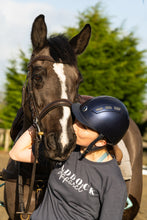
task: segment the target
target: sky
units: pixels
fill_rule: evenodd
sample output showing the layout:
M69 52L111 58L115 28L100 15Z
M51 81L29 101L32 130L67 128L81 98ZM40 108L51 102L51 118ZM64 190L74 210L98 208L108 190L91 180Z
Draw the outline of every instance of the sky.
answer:
M7 68L9 65L9 59L18 59L19 51L21 49L27 54L30 47L31 46L30 35L32 24L35 18L40 14L44 14L46 23L48 28L48 33L51 34L54 32L58 32L62 33L64 31L64 27L76 27L78 21L77 17L79 13L84 11L90 7L95 6L97 2L101 2L103 11L103 15L110 19L112 28L123 26L124 33L129 33L133 31L135 37L139 38L139 42L138 49L141 50L147 49L147 0L82 0L15 0L5 0L1 1L0 10L0 91L4 91L4 84L6 81L5 73ZM147 57L145 61L147 64Z

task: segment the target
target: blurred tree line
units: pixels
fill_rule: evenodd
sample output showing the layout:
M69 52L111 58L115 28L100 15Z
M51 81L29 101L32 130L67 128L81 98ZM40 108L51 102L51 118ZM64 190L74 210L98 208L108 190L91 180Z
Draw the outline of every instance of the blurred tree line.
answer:
M25 81L27 73L27 64L29 60L26 56L24 52L20 50L19 55L19 62L18 62L15 60L10 60L10 67L7 68L6 75L5 93L4 102L2 107L0 110L0 128L6 128L4 129L10 128L18 110L21 106L22 95L22 91L23 85Z
M92 26L92 35L88 46L83 54L78 57L78 67L83 76L84 80L79 89L79 94L85 94L94 96L103 95L107 95L114 96L124 102L128 109L131 118L140 126L143 122L143 116L145 109L145 105L144 103L146 90L147 76L147 67L144 60L146 50L140 51L137 48L139 40L135 38L133 33L125 34L122 28L111 29L111 24L108 18L102 14L100 3L95 5L96 6L90 8L79 14L77 27L69 27L65 29L66 35L70 38L77 34L87 22ZM4 102L5 104L0 113L1 122L0 123L0 127L10 128L17 112L21 105L22 88L27 74L27 64L29 60L23 51L20 51L20 57L21 62L18 64L16 60L10 60L10 67L8 67L6 72L7 82L5 86L6 90ZM17 67L17 66L19 66L19 71Z

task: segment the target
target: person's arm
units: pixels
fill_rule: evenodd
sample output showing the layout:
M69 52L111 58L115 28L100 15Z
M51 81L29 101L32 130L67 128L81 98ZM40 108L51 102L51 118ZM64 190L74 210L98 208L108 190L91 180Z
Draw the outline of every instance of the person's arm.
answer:
M32 126L27 130L26 130L16 142L13 147L9 153L9 156L14 160L22 162L33 163L35 158L34 157L32 150L32 146L35 134L35 130L33 126Z

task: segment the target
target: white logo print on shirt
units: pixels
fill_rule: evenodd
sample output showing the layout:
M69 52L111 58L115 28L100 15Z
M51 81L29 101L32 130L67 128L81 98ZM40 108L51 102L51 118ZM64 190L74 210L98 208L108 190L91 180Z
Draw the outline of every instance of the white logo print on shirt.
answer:
M59 180L62 180L62 183L66 182L67 183L73 187L73 188L79 192L88 191L89 194L93 196L94 196L98 193L87 183L83 183L83 180L81 178L77 178L75 174L73 173L72 175L72 173L69 169L65 169L64 166L64 164L61 168L61 170L57 173L59 176Z

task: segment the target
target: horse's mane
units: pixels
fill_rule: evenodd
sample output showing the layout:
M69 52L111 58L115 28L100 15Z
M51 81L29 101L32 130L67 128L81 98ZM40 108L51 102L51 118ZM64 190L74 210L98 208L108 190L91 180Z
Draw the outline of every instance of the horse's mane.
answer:
M48 38L48 43L50 47L50 54L56 62L60 62L60 58L62 61L62 62L70 65L75 65L76 61L76 57L72 48L69 42L67 37L66 37L62 34L58 34L60 35L53 35L49 37L51 38Z

